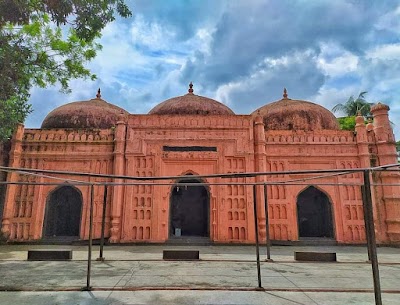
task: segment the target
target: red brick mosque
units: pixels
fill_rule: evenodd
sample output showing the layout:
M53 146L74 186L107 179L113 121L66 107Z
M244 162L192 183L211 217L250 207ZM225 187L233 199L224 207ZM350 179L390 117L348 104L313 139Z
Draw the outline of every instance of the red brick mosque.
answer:
M251 178L222 179L218 178L195 179L190 176L229 173L366 168L397 163L394 137L388 116L389 106L379 103L372 107L373 122L365 124L362 116L357 117L355 131L340 130L336 117L322 106L306 101L290 99L285 89L282 99L265 105L248 115L237 115L225 105L212 99L194 94L191 84L188 93L162 102L146 114L132 114L102 99L100 93L94 99L66 104L55 109L47 115L39 129L28 129L19 125L11 141L11 148L2 150L2 165L10 167L144 177L181 176L181 179L167 181L164 185L114 185L107 195L105 235L111 243L166 242L175 238L203 238L215 243L255 243L255 231L252 187L244 185L214 185L219 182L239 182L243 183L284 181L304 177L281 174ZM363 181L362 172L344 175L331 175L317 181L308 180L309 185L271 185L267 186L268 202L269 232L272 240L297 241L306 238L321 238L347 244L364 243L366 239L360 185ZM7 174L8 185L5 189L1 229L4 237L10 242L32 241L56 238L88 239L90 188L85 185L74 185L73 180L91 182L106 181L99 177L60 176L58 181L45 176L30 177L13 172ZM388 244L400 242L400 187L375 185L372 190L377 242ZM94 238L100 238L103 200L103 188L97 187L94 192ZM266 230L264 201L257 200L258 224L261 238L265 238ZM388 184L400 183L397 172L385 175L374 175L375 181ZM10 184L23 181L56 182L60 185L39 184L35 185ZM177 183L203 183L184 187L178 187ZM108 182L133 182L108 178Z

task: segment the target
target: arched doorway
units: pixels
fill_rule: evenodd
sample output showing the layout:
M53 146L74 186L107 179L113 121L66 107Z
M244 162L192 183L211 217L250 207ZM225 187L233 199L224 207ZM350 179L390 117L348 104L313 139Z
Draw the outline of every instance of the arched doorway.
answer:
M201 180L188 178L177 181L180 183L188 183L188 186L178 186L176 185L172 187L170 201L170 237L209 237L209 202L210 202L208 189L202 185L189 185L192 183L203 183Z
M299 233L299 237L330 238L334 238L331 204L327 195L313 186L310 186L298 195L297 204L297 210Z
M82 196L80 191L74 187L70 186L63 186L56 189L48 196L45 216L44 235L46 237L60 237L69 236L67 237L79 236L82 210Z

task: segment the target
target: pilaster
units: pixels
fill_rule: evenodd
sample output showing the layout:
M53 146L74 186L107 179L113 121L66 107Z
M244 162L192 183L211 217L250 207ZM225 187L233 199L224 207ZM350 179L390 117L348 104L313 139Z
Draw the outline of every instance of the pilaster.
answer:
M113 186L112 202L111 207L111 223L110 242L115 243L119 242L121 238L122 222L121 223L122 216L123 198L124 186L120 185ZM126 125L125 121L123 117L121 117L117 124L115 131L114 158L114 162L113 175L125 175L125 155L124 157L126 138ZM114 179L114 183L120 183L124 182L123 179Z
M254 121L254 136L255 172L266 172L266 151L265 147L266 143L264 125L262 117L258 115ZM261 185L257 187L256 191L257 201L257 214L258 218L257 221L259 229L259 236L261 240L265 240L266 236L266 220L265 222L266 214L264 202L264 191ZM255 179L256 183L265 181L265 176L257 176Z
M5 197L3 217L2 224L2 232L4 236L8 239L10 235L10 230L11 218L13 217L13 213L15 202L15 196L18 185L8 184ZM10 153L9 164L10 167L20 167L21 156L22 152L22 142L24 131L24 124L18 124L12 138ZM10 172L7 176L7 182L18 182L18 174L14 172Z

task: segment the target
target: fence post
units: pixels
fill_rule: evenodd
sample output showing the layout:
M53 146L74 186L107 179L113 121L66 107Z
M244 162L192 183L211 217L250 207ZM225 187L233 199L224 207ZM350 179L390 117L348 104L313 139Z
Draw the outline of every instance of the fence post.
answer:
M90 283L91 277L91 264L92 244L92 236L93 218L94 190L94 186L95 185L91 184L90 201L89 221L89 238L88 253L87 272L87 278L86 291L90 291L91 289Z
M367 244L369 249L368 252L370 255L370 259L372 268L374 288L375 302L376 305L382 305L381 291L380 282L378 262L376 245L374 224L373 215L372 203L371 190L370 179L369 175L370 171L368 170L364 170L364 188L363 203L365 211L365 215L368 215L365 219L367 235Z
M253 201L255 225L255 229L256 247L256 254L257 264L258 284L258 288L260 289L262 288L261 277L260 263L259 244L259 239L258 220L257 211L256 190L256 186L254 183L253 188Z
M370 229L370 223L369 216L367 212L367 208L365 208L366 196L365 186L363 184L361 187L362 200L363 204L363 209L364 221L366 233L368 258L368 262L371 262L371 255L370 251L371 247L370 244L370 240L367 235Z
M268 206L267 187L266 183L265 185L264 183L264 197L265 213L266 231L266 243L267 257L266 261L273 261L271 260L270 249L270 242L269 225Z
M105 227L106 210L107 194L108 189L106 184L105 183L104 188L103 204L102 215L102 223L101 232L100 251L98 260L100 261L104 261L105 259L103 256L104 241Z

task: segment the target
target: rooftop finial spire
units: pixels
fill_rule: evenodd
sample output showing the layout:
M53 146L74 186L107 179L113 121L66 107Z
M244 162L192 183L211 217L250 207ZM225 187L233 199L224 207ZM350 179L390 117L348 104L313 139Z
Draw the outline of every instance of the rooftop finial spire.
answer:
M99 99L101 98L101 92L100 88L99 88L96 95L96 98Z
M286 99L288 98L287 90L288 89L284 88L283 93L283 98Z
M194 90L193 89L193 83L191 82L190 81L189 88L188 92L191 94L193 94Z

